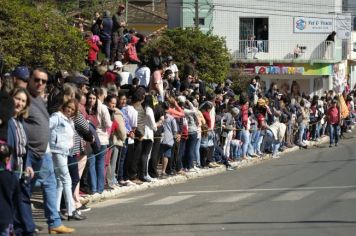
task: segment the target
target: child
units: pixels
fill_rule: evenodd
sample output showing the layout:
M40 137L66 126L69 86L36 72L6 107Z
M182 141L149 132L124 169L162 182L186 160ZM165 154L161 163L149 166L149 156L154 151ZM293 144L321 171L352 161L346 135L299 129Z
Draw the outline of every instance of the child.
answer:
M13 232L13 222L15 210L17 208L20 201L20 192L19 187L18 180L15 174L5 169L6 165L10 162L10 155L11 153L9 147L5 144L0 144L0 210L1 214L0 221L0 236L11 235Z
M163 138L161 142L162 164L162 169L161 178L166 178L168 177L167 170L168 160L171 159L172 155L172 149L175 142L175 141L179 141L179 136L177 133L177 126L176 121L173 116L172 116L167 112L169 108L169 104L166 102L162 104L164 108L166 113L165 118L163 124Z
M234 131L233 138L230 145L231 145L231 154L233 161L240 161L241 159L241 148L242 142L237 138L236 131Z
M215 168L220 166L216 164L213 159L214 145L214 132L208 129L208 125L206 124L202 126L202 136L200 149L201 165L202 167L207 168Z

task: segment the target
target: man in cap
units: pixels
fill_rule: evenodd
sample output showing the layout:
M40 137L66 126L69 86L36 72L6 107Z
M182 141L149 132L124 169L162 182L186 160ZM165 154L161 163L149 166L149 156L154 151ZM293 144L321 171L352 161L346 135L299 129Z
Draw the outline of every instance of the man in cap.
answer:
M121 61L116 61L114 64L114 68L113 72L117 74L117 85L120 86L126 85L128 84L132 84L132 80L133 80L132 76L130 72L126 71L123 70L123 65Z
M13 78L13 82L15 87L27 88L29 78L30 74L29 69L25 66L17 66L11 74L11 75Z
M112 61L124 59L122 58L124 51L124 46L122 38L124 34L124 30L126 26L126 22L124 14L125 10L125 5L119 3L118 10L113 16L112 21L113 19L112 36L112 55L111 59Z
M79 91L86 95L88 93L89 79L84 75L78 72L75 72L73 77L70 80L70 82L76 85Z

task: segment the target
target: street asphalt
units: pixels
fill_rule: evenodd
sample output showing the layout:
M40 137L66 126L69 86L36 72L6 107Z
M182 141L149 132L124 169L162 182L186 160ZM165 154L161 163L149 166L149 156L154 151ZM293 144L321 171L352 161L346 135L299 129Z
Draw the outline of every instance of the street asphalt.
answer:
M232 171L228 171L221 174L191 180L186 183L150 189L140 192L129 193L114 199L92 204L92 211L84 213L89 217L86 221L64 222L65 225L73 227L77 230L76 235L177 235L181 236L200 235L264 235L301 235L306 236L345 235L349 236L356 235L356 150L355 133L347 134L347 139L341 140L338 147L329 148L327 144L287 154L278 159L269 160L257 165Z

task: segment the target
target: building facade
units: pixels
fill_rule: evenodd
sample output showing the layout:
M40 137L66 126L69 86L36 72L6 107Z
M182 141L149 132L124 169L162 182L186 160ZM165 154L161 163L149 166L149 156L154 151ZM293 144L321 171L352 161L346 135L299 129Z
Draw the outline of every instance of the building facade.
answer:
M298 81L303 92L312 95L317 94L321 95L322 91L330 89L341 90L345 80L347 72L345 61L350 50L349 43L337 35L334 41L325 41L329 34L337 29L337 19L343 15L343 0L267 0L263 1L257 0L213 0L208 3L204 1L199 1L199 7L205 6L206 10L199 14L199 18L207 18L208 25L204 25L204 31L210 30L214 34L225 37L227 46L234 60L244 67L247 73L258 75L263 79L267 89L273 81L283 87L290 86L293 80ZM195 11L194 0L190 0L193 4L187 5L188 1L168 0L168 26L170 27L170 20L179 14L179 21L173 27L179 26L186 27L194 25ZM181 7L173 15L169 14L170 4Z

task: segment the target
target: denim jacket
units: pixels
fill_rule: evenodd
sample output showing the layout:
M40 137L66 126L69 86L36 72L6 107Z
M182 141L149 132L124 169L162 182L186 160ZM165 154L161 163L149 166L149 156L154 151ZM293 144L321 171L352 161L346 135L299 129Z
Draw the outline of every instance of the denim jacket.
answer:
M69 155L70 153L71 148L73 148L74 144L74 126L73 121L69 119L60 112L56 112L51 115L49 125L50 123L50 148L52 153L56 153L65 155Z

